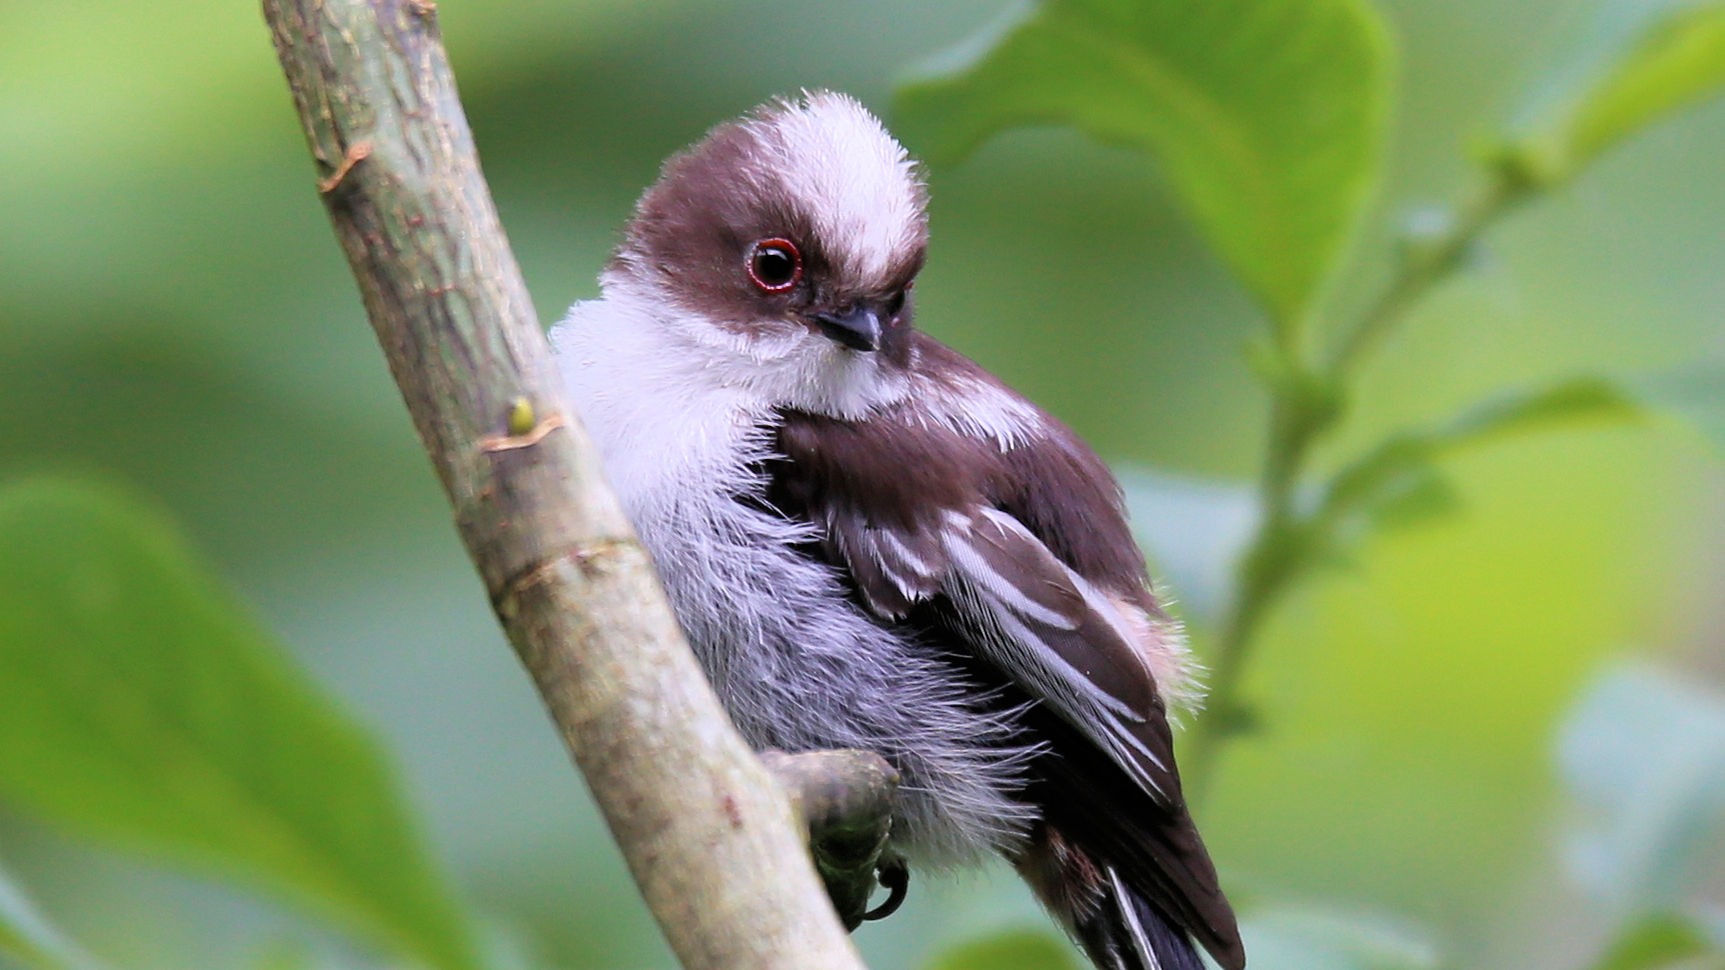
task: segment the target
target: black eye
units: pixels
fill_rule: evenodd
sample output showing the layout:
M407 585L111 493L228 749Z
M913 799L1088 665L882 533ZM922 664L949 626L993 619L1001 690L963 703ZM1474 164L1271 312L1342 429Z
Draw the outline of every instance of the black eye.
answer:
M885 306L888 316L896 318L902 310L904 306L909 286L894 293Z
M749 249L746 266L749 277L757 287L766 292L779 293L790 290L799 280L802 272L802 260L797 247L787 239L774 237L755 242Z

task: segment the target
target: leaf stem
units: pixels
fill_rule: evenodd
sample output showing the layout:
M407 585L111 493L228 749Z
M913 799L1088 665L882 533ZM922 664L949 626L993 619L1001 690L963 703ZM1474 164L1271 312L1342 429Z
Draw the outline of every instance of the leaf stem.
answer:
M1340 414L1333 406L1314 406L1310 397L1273 384L1271 428L1267 437L1264 470L1259 483L1259 524L1240 561L1237 576L1237 593L1212 653L1208 711L1189 734L1183 762L1187 770L1187 786L1195 799L1203 793L1212 775L1221 743L1254 728L1251 710L1240 698L1240 683L1262 622L1280 595L1305 568L1309 543L1305 536L1305 525L1295 505L1296 485L1301 476L1312 445Z
M1400 262L1384 289L1345 332L1335 347L1329 366L1330 376L1341 383L1437 284L1451 276L1484 233L1494 223L1533 194L1534 184L1517 176L1507 165L1494 165L1487 169L1487 178L1460 204L1450 207L1447 221L1432 234L1403 238Z
M1302 510L1297 502L1314 447L1341 422L1354 373L1423 298L1458 269L1482 234L1536 190L1534 183L1517 177L1512 167L1497 165L1487 168L1485 180L1449 212L1454 215L1434 232L1404 240L1399 262L1380 293L1342 333L1326 362L1315 366L1303 360L1299 348L1281 339L1264 357L1262 369L1270 390L1271 413L1258 492L1259 524L1237 566L1237 594L1225 618L1210 657L1209 710L1188 735L1183 762L1192 799L1200 799L1214 773L1222 744L1257 727L1251 708L1241 697L1241 682L1265 619L1282 595L1323 558L1329 520L1316 510Z

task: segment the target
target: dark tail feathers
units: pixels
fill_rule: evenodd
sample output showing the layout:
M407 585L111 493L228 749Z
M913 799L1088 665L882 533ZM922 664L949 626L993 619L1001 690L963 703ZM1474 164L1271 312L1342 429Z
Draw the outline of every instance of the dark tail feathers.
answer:
M1105 970L1205 970L1193 943L1186 933L1174 927L1155 907L1129 887L1112 866L1103 871L1101 903L1089 919L1080 919L1073 929L1093 962Z
M1023 856L1016 860L1017 868L1048 909L1080 945L1097 970L1205 970L1190 935L1164 913L1113 864L1106 863L1065 839L1057 829L1047 825L1040 827Z

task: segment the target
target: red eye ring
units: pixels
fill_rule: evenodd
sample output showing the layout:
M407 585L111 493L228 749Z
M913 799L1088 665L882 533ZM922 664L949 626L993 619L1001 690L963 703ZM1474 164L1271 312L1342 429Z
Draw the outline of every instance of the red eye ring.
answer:
M754 285L765 293L782 293L791 290L801 278L803 267L800 251L790 240L780 237L768 237L750 245L745 261L745 269Z

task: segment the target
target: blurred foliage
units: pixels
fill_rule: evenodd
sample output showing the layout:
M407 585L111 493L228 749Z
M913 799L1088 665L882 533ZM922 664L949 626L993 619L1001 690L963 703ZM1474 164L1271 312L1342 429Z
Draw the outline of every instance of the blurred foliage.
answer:
M1626 931L1594 966L1593 970L1652 970L1656 968L1688 967L1697 970L1725 967L1725 955L1719 952L1715 942L1691 921L1683 918L1663 914L1650 917Z
M1725 367L1718 364L1703 364L1666 373L1650 375L1630 384L1629 389L1632 394L1661 410L1679 415L1709 436L1720 449L1725 449Z
M1718 824L1725 815L1725 699L1652 670L1632 668L1609 675L1586 694L1560 734L1558 755L1563 774L1589 822L1572 833L1569 860L1580 882L1625 914L1679 909L1702 880L1710 865L1725 857L1725 833Z
M1398 432L1343 467L1327 482L1309 521L1310 534L1302 538L1307 555L1329 558L1348 554L1377 527L1402 525L1455 506L1453 488L1435 467L1438 460L1515 435L1543 431L1568 424L1589 424L1637 416L1639 410L1630 394L1610 381L1589 377L1568 379L1535 391L1509 392L1483 402L1433 428Z
M955 946L937 956L928 966L928 970L1080 970L1077 960L1069 951L1044 932L1016 930L994 934L988 937Z
M1224 604L1211 645L1210 710L1186 745L1183 761L1189 789L1202 794L1222 743L1263 725L1240 691L1244 672L1273 608L1321 565L1338 560L1376 526L1406 523L1455 506L1453 492L1435 461L1462 448L1566 420L1618 417L1636 410L1626 387L1590 377L1563 380L1542 391L1502 394L1429 431L1393 432L1326 479L1311 468L1314 451L1344 421L1362 366L1420 303L1458 271L1481 238L1510 212L1574 176L1605 147L1725 81L1724 5L1697 4L1613 19L1620 57L1595 65L1600 77L1584 77L1555 119L1533 124L1542 134L1490 152L1477 189L1403 237L1387 280L1351 321L1308 312L1303 289L1292 302L1269 292L1275 342L1254 344L1250 361L1271 395L1267 445L1249 537L1229 555L1236 579L1232 593L1203 597ZM1316 121L1372 115L1380 85L1352 76L1324 96L1325 110L1291 109L1274 92L1290 84L1278 71L1291 68L1297 90L1321 89L1350 67L1347 56L1317 56L1307 38L1337 23L1325 4L1225 4L1207 9L1215 19L1193 18L1177 4L1112 5L1048 2L1036 7L1033 19L990 40L982 54L967 46L951 76L908 86L901 99L910 117L960 151L1006 121L1058 121L1151 151L1247 286L1266 292L1260 264L1231 244L1230 229L1270 243L1263 257L1286 266L1291 242L1307 243L1318 258L1307 280L1326 279L1343 249L1324 231L1279 235L1279 211L1262 193L1266 178L1229 178L1244 168L1215 146L1244 144L1243 124L1222 125L1210 111L1243 88L1252 110ZM1306 177L1321 168L1304 158L1330 147L1322 136L1307 141L1281 133L1272 142L1294 156L1266 168L1282 176ZM1346 193L1292 191L1324 224L1347 225L1352 203ZM1344 958L1295 947L1268 957L1271 965L1348 964ZM1203 204L1213 190L1241 207L1234 220ZM1142 478L1129 484L1129 497L1156 498ZM1345 916L1320 937L1340 940L1351 923ZM1209 141L1209 157L1192 162L1216 130L1233 137ZM1692 844L1692 830L1679 827L1677 838ZM1702 814L1709 827L1719 813L1710 806ZM1202 185L1192 171L1221 184ZM1376 175L1367 161L1361 182Z
M1530 130L1511 139L1503 152L1503 163L1516 166L1518 177L1547 186L1575 176L1600 153L1670 111L1711 94L1725 81L1725 5L1693 0L1653 0L1633 3L1615 0L1604 7L1588 44L1578 51L1572 71L1588 77L1584 83L1555 95L1561 105L1530 123Z
M905 137L922 140L936 161L955 157L999 129L1015 124L1066 121L1097 138L1156 152L1172 185L1211 241L1270 310L1290 339L1351 234L1360 207L1377 183L1388 102L1388 41L1376 10L1357 0L1173 0L1123 4L1112 0L1055 0L1024 8L1028 16L996 36L968 43L930 77L911 83L899 97Z
M1600 970L1628 970L1679 966L1725 966L1725 938L1714 934L1695 914L1694 896L1709 868L1725 858L1725 695L1702 690L1655 669L1631 667L1608 672L1585 696L1564 727L1559 742L1559 762L1582 815L1570 837L1569 860L1578 882L1603 903L1621 929L1596 966Z
M1248 915L1243 930L1253 942L1252 962L1255 967L1309 970L1428 970L1439 965L1435 947L1419 931L1364 912L1328 910L1307 905L1266 908Z
M1724 706L1707 688L1725 619L1718 454L1644 416L1671 412L1725 442L1723 110L1628 137L1712 92L1725 71L1719 2L1308 0L1051 0L1000 11L993 1L833 3L789 17L767 0L720 4L446 0L440 13L500 207L544 313L582 296L657 162L716 121L798 86L843 87L884 108L890 71L922 63L891 120L913 152L930 158L936 247L919 289L919 321L1058 413L1119 464L1146 548L1218 676L1208 747L1182 755L1209 776L1198 811L1261 970L1503 966L1602 970L1719 965ZM437 966L634 968L671 964L490 616L352 296L262 27L249 5L200 0L173 6L0 4L0 486L0 581L0 858L0 966L93 968L71 938L123 968ZM1066 967L1075 960L1010 875L920 880L904 913L859 935L874 966ZM294 914L173 868L188 859L303 905ZM1697 661L1609 669L1573 703L1602 659L1630 642ZM401 755L407 792L430 823L422 840L368 734ZM327 691L312 688L258 627L276 630ZM1377 199L1456 198L1380 220ZM1511 91L1533 88L1514 124L1488 123ZM164 506L214 566L190 555L154 507ZM144 862L91 848L111 842L149 850ZM443 889L433 857L450 859L461 890Z
M229 871L306 902L395 950L443 970L463 970L480 965L458 910L424 855L372 741L312 687L197 566L164 524L110 493L51 480L33 480L0 490L0 697L0 793L26 810L123 845L143 847Z
M10 956L26 966L43 970L98 970L99 965L72 945L57 928L48 922L35 905L4 871L0 869L0 958Z

